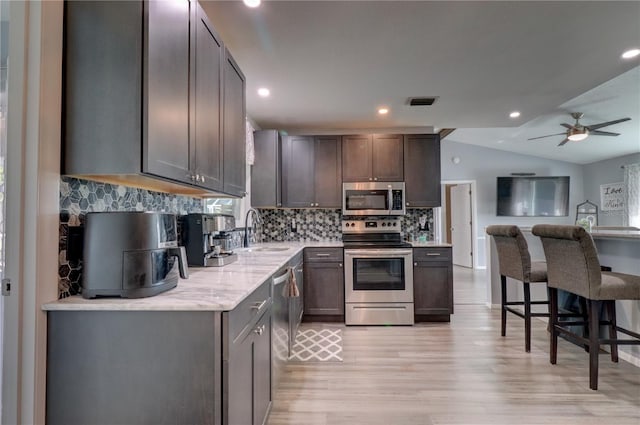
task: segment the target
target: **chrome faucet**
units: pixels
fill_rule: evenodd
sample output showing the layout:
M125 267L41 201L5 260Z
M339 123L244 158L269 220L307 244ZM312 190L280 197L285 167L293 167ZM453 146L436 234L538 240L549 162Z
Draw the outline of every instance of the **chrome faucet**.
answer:
M249 226L249 217L253 215L252 223L254 231L257 235L258 231L258 226L262 224L262 219L258 211L254 208L250 208L247 212L245 217L244 232L244 247L250 247Z

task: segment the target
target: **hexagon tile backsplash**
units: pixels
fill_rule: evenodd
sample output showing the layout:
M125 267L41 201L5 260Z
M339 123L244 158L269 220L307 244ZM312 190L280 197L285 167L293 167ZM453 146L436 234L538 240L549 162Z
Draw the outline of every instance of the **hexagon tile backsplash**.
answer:
M84 219L84 215L88 212L119 211L145 211L166 212L181 215L191 213L203 212L203 204L202 199L150 191L136 188L84 180L62 176L60 188L59 260L59 270L58 289L60 298L80 293L82 261L67 261L67 238L69 226L80 226Z

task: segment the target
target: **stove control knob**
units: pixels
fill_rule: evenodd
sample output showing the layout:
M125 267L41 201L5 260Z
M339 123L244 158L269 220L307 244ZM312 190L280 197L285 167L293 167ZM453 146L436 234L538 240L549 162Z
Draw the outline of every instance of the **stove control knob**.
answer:
M397 222L395 222L394 221L393 226L397 226Z
M382 225L383 227L386 226L386 223L383 222Z
M345 223L345 227L349 227L350 225L350 223Z

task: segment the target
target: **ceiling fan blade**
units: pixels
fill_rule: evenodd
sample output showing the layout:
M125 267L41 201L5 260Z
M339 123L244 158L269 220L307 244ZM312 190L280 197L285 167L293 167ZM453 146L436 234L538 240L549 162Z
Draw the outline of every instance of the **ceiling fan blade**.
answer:
M567 138L566 137L563 141L558 144L558 146L562 146L568 142L570 140Z
M574 126L570 124L564 123L563 123L560 125L568 129L572 129Z
M589 131L595 130L604 127L623 122L630 120L632 118L624 118L620 119L607 122L603 122L603 123L586 126L585 127L589 129Z
M619 136L620 134L618 133L595 130L596 131L592 131L588 134L592 135L607 136Z
M549 135L536 137L527 139L528 140L534 140L549 137L560 135L566 135L566 133L564 132L562 133L553 134Z

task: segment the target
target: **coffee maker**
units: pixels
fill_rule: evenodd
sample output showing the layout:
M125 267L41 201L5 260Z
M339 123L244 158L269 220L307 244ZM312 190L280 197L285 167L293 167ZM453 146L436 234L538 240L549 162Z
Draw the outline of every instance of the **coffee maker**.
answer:
M233 262L237 260L237 254L232 252L231 241L225 232L232 231L235 227L235 219L233 215L213 214L189 214L182 217L182 229L183 243L186 249L187 258L188 264L192 266L219 267Z

